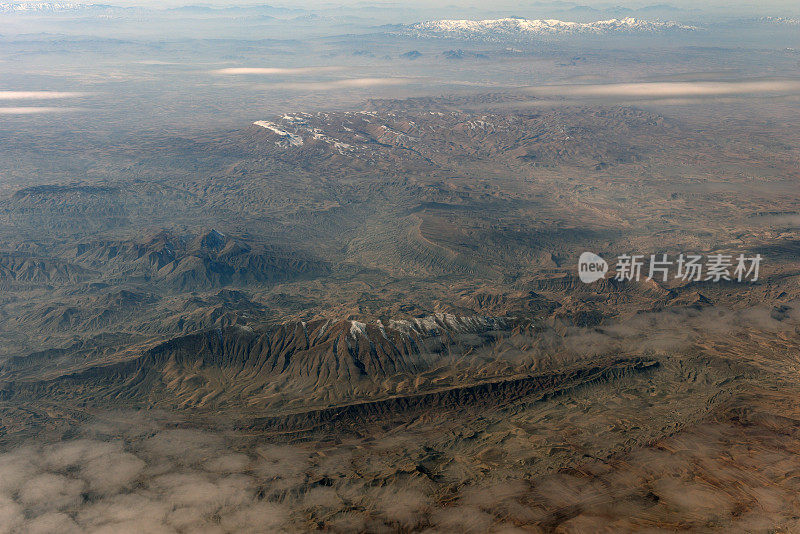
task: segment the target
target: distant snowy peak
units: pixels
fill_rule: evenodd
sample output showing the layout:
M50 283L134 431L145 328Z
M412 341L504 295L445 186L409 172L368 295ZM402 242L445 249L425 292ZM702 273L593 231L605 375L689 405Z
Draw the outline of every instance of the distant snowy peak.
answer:
M419 37L488 40L521 39L536 37L571 35L651 34L679 31L695 31L697 27L684 25L674 22L664 22L646 21L628 17L623 19L613 19L587 23L569 22L552 19L548 20L512 18L489 20L443 20L423 22L404 26L399 33Z
M796 26L800 25L800 19L783 17L762 17L758 19L758 22L766 24L786 25L791 26Z
M95 6L77 3L55 2L22 2L20 3L0 3L0 13L50 13L88 9Z

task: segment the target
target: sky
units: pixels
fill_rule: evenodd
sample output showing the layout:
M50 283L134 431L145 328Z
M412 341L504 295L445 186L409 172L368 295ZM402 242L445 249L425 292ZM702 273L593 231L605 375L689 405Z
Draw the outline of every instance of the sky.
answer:
M523 2L516 0L499 0L491 3L491 9L515 9L522 10L551 7L556 9L578 5L584 5L600 9L620 6L634 9L652 5L667 4L681 9L698 10L730 10L738 12L788 14L800 13L800 3L795 0L769 0L760 2L711 0L649 0L631 1L578 0L574 2L554 0ZM220 6L266 4L279 7L317 9L329 9L337 6L364 7L376 6L404 8L458 8L487 9L486 2L449 0L366 1L362 0L269 0L260 2L251 0L110 0L98 3L126 6L169 7L188 5ZM84 3L94 3L90 0L84 0Z

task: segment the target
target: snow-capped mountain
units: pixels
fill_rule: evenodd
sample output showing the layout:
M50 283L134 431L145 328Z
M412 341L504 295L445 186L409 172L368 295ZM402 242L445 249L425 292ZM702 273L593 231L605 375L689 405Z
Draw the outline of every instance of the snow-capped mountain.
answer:
M51 15L60 17L81 16L92 16L105 18L111 15L140 14L145 16L165 11L142 7L130 7L107 4L95 3L49 2L24 2L6 3L0 2L0 14L5 14L9 16L20 16L47 17Z
M0 13L55 13L59 12L83 10L101 7L109 7L107 6L100 6L92 4L84 4L64 2L22 2L20 3L0 3Z
M762 17L758 19L758 23L769 24L795 26L800 25L800 19L784 17Z
M424 22L403 26L398 33L411 36L427 38L446 38L472 40L501 40L581 34L594 35L635 34L648 34L678 31L695 31L696 27L673 22L646 21L628 17L630 18L605 20L587 23L571 22L551 19L547 20L514 18L507 18L491 20L441 20Z

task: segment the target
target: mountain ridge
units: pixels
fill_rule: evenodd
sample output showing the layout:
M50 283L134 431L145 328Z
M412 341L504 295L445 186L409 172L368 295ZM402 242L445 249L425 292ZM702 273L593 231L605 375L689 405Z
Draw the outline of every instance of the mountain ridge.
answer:
M586 23L565 21L554 19L535 19L511 18L476 20L458 19L448 19L427 21L403 26L397 34L421 38L432 38L480 40L522 39L579 35L656 34L697 31L699 27L686 25L672 21L650 21L629 17L619 19L609 19Z

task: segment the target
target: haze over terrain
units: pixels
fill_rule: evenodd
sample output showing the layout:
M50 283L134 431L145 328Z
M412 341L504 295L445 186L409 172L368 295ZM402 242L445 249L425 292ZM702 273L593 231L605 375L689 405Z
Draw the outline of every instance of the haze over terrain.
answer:
M0 2L0 532L555 532L704 531L791 532L798 530L800 271L800 9L793 3L670 4L581 2L475 5L444 3L239 4ZM731 256L731 278L658 276L624 279L616 260L624 254L676 258L682 255ZM610 272L590 284L580 280L578 261L585 251L604 257ZM737 280L733 270L738 256L762 259L757 279Z

